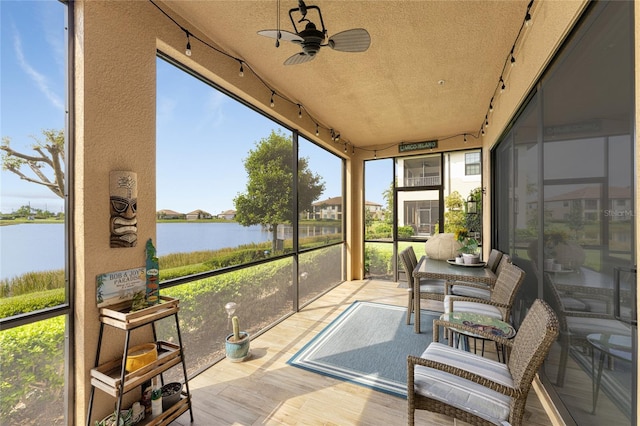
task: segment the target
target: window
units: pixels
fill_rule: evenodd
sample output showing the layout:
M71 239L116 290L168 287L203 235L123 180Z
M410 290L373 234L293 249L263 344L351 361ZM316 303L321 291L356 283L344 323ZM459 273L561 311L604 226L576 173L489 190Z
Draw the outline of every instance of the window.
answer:
M63 2L49 1L45 2L0 2L2 57L0 88L3 107L1 111L2 135L12 152L2 151L4 160L21 160L21 155L42 156L61 161L60 170L54 170L47 161L37 161L39 170L53 185L51 190L41 184L44 180L24 164L19 171L35 181L28 181L7 170L1 170L0 215L7 226L0 226L0 286L2 330L0 334L0 416L3 424L50 424L53 418L71 425L67 411L74 395L65 393L65 385L69 383L67 324L73 319L70 315L66 239L71 232L67 227L65 198L67 182L54 179L59 171L69 180L69 165L65 164L70 148L66 130L67 104L66 78L70 68L66 49L69 36L66 30L68 6ZM36 152L32 147L37 144L51 146Z
M469 176L472 175L479 175L481 172L480 156L480 152L475 152L471 153L465 153L465 175Z
M637 342L637 330L615 320L611 312L618 303L623 321L628 320L634 301L628 290L636 287L636 274L631 272L636 258L634 216L636 149L634 144L632 48L633 38L632 2L594 2L537 87L520 114L509 126L510 130L493 151L495 192L493 225L496 235L497 248L510 254L513 262L525 271L526 276L516 298L513 314L514 322L519 323L534 300L542 296L556 312L560 320L560 334L566 336L553 345L541 371L542 380L570 416L569 421L581 424L637 424L635 417L637 351L631 350L627 359L594 374L592 354L598 351L597 338L613 327L617 339ZM588 388L591 383L600 392L596 407L592 398L576 398L573 383L580 383ZM586 330L573 321L580 316L590 319ZM526 213L518 205L518 201L527 203ZM613 291L615 282L620 284L620 294ZM612 208L620 200L626 208ZM614 91L606 81L616 81Z
M253 334L274 323L344 280L343 201L343 160L276 122L160 52L156 62L157 78L156 160L157 180L157 249L161 273L161 287L164 295L177 298L188 310L181 311L182 337L189 350L188 375L193 374L217 361L225 353L224 342L231 325L223 307L229 302L236 302L243 329ZM164 330L161 325L157 334L163 336Z

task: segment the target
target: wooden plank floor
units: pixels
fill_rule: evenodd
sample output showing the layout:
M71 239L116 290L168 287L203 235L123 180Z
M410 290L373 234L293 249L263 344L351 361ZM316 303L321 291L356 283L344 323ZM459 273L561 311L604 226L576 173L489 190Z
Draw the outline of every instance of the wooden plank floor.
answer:
M351 281L343 284L251 342L251 359L241 363L232 363L224 359L189 381L193 402L194 420L191 424L188 411L172 424L202 426L223 425L407 425L407 401L400 398L287 365L289 359L347 307L356 300L407 306L407 293L394 282L382 281ZM548 426L551 422L533 391L529 395L525 424L533 426ZM454 425L454 421L449 417L418 411L416 415L416 425ZM441 302L423 301L423 309L441 309ZM456 425L466 424L458 421Z

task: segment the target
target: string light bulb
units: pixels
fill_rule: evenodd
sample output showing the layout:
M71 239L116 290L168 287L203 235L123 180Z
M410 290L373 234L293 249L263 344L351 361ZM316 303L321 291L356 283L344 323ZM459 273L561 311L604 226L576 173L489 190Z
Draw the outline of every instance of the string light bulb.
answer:
M340 138L340 134L338 132L335 137L335 141L338 142L339 142Z
M344 147L344 152L347 153L347 145L345 142Z
M275 92L273 91L271 92L270 105L272 108L275 107L275 103L274 98Z
M502 77L500 77L501 88L500 90L502 94L506 88L506 86L504 81Z
M532 17L531 18L530 10L533 5L534 0L531 0L528 5L524 23L526 27L529 27L531 25L531 21Z
M485 135L485 131L483 126L481 129L481 133L483 137Z
M465 132L464 137L464 143L467 143L467 137Z
M237 74L241 77L245 76L244 75L243 63L241 62L240 61L240 65L239 74Z
M493 96L490 102L489 108L489 112L493 112L494 107L493 106Z
M510 61L511 67L514 67L516 63L516 60L512 53L511 56Z
M319 136L319 128L318 124L316 124L316 128L315 135L318 136Z
M192 54L191 49L190 38L190 34L187 30L186 33L187 40L185 54L190 57Z
M297 104L299 112L298 110L298 116L301 120L302 116L302 112L301 105L299 104Z
M377 151L374 150L374 159L377 159Z

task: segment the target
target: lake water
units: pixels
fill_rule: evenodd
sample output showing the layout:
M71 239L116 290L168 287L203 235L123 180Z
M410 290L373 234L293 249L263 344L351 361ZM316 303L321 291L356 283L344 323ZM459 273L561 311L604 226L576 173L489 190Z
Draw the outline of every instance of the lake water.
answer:
M33 271L39 271L64 269L64 224L20 224L0 227L0 280ZM157 228L157 242L154 242L159 256L173 253L212 250L228 247L235 247L245 244L265 242L271 240L271 233L262 229L259 225L244 227L236 223L158 223ZM303 226L300 229L300 236L331 234L339 233L339 228L332 226L325 227ZM280 238L291 238L291 227L286 227L280 231ZM146 242L140 241L137 248L141 246Z

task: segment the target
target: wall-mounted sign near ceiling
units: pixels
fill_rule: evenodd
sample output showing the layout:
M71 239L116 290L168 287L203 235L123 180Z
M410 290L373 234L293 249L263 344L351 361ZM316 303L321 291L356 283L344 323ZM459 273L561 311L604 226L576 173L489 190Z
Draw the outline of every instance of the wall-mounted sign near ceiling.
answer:
M431 140L433 141L428 141L412 143L401 143L399 146L399 152L406 152L427 149L432 149L437 147L437 140Z

